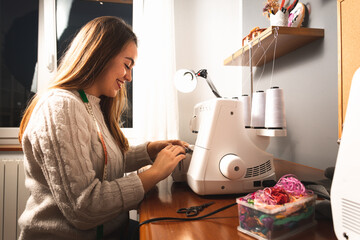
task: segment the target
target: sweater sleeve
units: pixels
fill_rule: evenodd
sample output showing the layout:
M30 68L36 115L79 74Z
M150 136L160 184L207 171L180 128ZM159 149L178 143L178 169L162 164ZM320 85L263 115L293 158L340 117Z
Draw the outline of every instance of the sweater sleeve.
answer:
M37 110L33 112L34 117L29 124L25 134L27 142L30 142L34 158L41 168L49 188L56 203L63 214L75 227L83 230L92 228L112 219L121 213L127 211L136 207L143 198L144 194L142 183L138 176L134 174L111 181L105 181L101 182L98 178L91 159L91 155L103 150L91 145L91 134L97 134L90 131L91 122L92 118L87 118L88 114L83 104L76 99L61 99L50 96Z
M148 154L147 149L148 142L146 142L146 143L135 146L131 146L129 150L125 155L125 170L126 172L130 172L138 170L138 169L147 165L151 165L153 163Z

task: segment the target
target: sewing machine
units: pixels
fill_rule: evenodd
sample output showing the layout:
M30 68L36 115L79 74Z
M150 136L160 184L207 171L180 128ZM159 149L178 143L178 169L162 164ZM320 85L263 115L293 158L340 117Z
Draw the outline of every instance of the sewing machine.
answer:
M196 142L193 148L192 154L187 154L186 159L181 162L175 170L172 175L175 182L186 181L193 191L199 195L228 194L246 193L253 192L264 187L266 180L276 180L275 171L273 161L273 155L265 151L270 142L269 136L286 136L286 130L272 130L248 128L245 127L244 119L243 102L240 100L222 98L212 82L209 78L206 69L202 69L196 73L185 69L181 69L176 73L175 80L175 84L178 90L184 92L191 92L196 86L196 81L197 77L205 78L212 91L217 98L202 102L194 106L193 116L190 123L191 131L197 134ZM269 132L265 137L261 131L267 131Z
M243 117L243 108L241 100L216 98L197 104L194 108L194 113L190 125L192 132L198 134L192 155L186 159L179 171L184 173L175 172L173 175L175 181L181 181L185 172L187 182L194 192L200 195L222 194L245 193L252 192L263 187L262 182L265 180L275 180L275 171L273 161L273 155L266 152L264 152L270 141L269 137L259 136L256 133L257 129L245 128Z

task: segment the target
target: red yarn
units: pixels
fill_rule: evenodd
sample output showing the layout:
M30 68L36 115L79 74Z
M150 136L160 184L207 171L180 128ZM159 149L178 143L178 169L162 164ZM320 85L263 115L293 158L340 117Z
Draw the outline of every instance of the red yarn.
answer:
M284 189L280 188L278 188L272 187L271 189L271 193L270 193L273 198L276 202L277 205L282 204L284 204L290 202L290 198L289 196Z

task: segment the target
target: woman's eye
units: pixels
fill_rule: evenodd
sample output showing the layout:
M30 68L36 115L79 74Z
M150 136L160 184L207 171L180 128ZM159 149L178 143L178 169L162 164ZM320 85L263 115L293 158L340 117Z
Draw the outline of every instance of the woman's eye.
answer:
M128 65L124 64L127 69L130 70L130 67Z

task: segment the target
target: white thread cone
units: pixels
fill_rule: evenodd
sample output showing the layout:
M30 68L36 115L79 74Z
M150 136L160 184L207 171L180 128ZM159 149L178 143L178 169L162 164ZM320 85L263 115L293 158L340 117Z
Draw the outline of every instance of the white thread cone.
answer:
M243 113L244 123L245 127L250 127L251 123L251 101L250 96L246 95L242 95L241 98L242 103L243 101Z
M256 128L264 128L265 124L265 107L266 95L264 91L258 91L254 93L253 94L252 106L251 113L251 127Z
M273 87L270 89L266 90L266 99L265 120L265 128L272 128L279 129L286 128L285 109L284 105L284 101L283 90L277 87Z

